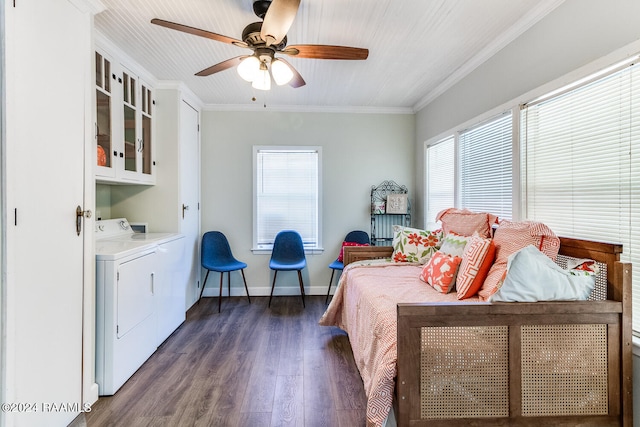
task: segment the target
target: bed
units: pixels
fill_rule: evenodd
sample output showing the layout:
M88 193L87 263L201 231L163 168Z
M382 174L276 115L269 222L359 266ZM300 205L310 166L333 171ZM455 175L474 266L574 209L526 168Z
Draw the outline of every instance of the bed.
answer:
M391 256L393 247L344 247L345 268L335 295L319 324L338 326L348 333L367 396L367 426L383 426L392 406L398 426L470 426L541 425L632 426L631 264L619 262L622 245L565 238L560 238L560 248L556 262L561 265L571 258L591 258L601 266L596 286L588 301L519 303L485 303L476 298L459 301L442 294L433 293L416 279L419 266L394 264L380 260Z

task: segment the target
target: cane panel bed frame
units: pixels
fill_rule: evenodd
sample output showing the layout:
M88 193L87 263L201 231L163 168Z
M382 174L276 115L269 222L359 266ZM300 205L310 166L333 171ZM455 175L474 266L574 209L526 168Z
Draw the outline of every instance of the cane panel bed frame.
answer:
M588 258L599 262L601 272L589 301L518 303L397 303L397 369L394 409L398 426L575 426L632 426L632 336L631 313L631 264L620 262L621 245L566 238L560 238L561 243L557 263L564 267L568 258ZM364 259L389 258L393 247L344 247L344 265Z

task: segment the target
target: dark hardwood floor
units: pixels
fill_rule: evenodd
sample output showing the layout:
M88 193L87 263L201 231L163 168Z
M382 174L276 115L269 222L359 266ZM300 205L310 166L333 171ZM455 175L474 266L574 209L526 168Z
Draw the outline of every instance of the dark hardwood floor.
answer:
M218 313L217 298L204 298L187 313L187 320L122 387L114 396L100 398L85 416L86 426L245 426L249 427L274 426L341 426L365 426L366 399L361 378L355 365L348 337L339 328L319 326L318 321L325 309L324 296L307 296L305 309L299 297L275 297L268 309L268 297L253 297L250 305L245 297L223 298L222 312Z

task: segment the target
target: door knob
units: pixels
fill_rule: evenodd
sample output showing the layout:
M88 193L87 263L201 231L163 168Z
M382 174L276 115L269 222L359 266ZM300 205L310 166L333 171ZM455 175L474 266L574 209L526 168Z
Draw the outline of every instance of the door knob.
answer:
M92 211L90 210L82 210L81 206L78 205L76 209L76 231L78 236L79 236L82 230L82 219L85 218L89 219L92 215Z

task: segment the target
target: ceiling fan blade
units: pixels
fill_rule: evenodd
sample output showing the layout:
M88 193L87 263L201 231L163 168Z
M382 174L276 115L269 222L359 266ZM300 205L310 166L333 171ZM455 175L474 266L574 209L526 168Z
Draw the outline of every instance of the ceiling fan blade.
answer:
M288 84L292 87L294 88L298 88L305 85L306 83L302 77L296 69L287 61L280 57L279 56L278 60L281 61L287 65L291 70L293 72L293 76L291 80L290 80Z
M237 45L236 46L248 48L248 45L244 42L240 40L208 31L160 19L154 18L150 23L175 30L195 35L206 38L225 43Z
M278 45L286 35L293 22L300 4L300 0L273 0L269 6L262 25L261 32L261 37L267 45Z
M195 74L197 76L208 76L225 70L233 67L239 64L243 59L247 57L247 55L243 55L229 59L214 65L203 70Z
M279 53L281 53L301 58L324 59L351 60L363 60L367 59L369 53L368 49L341 46L323 45L293 45L287 47Z

